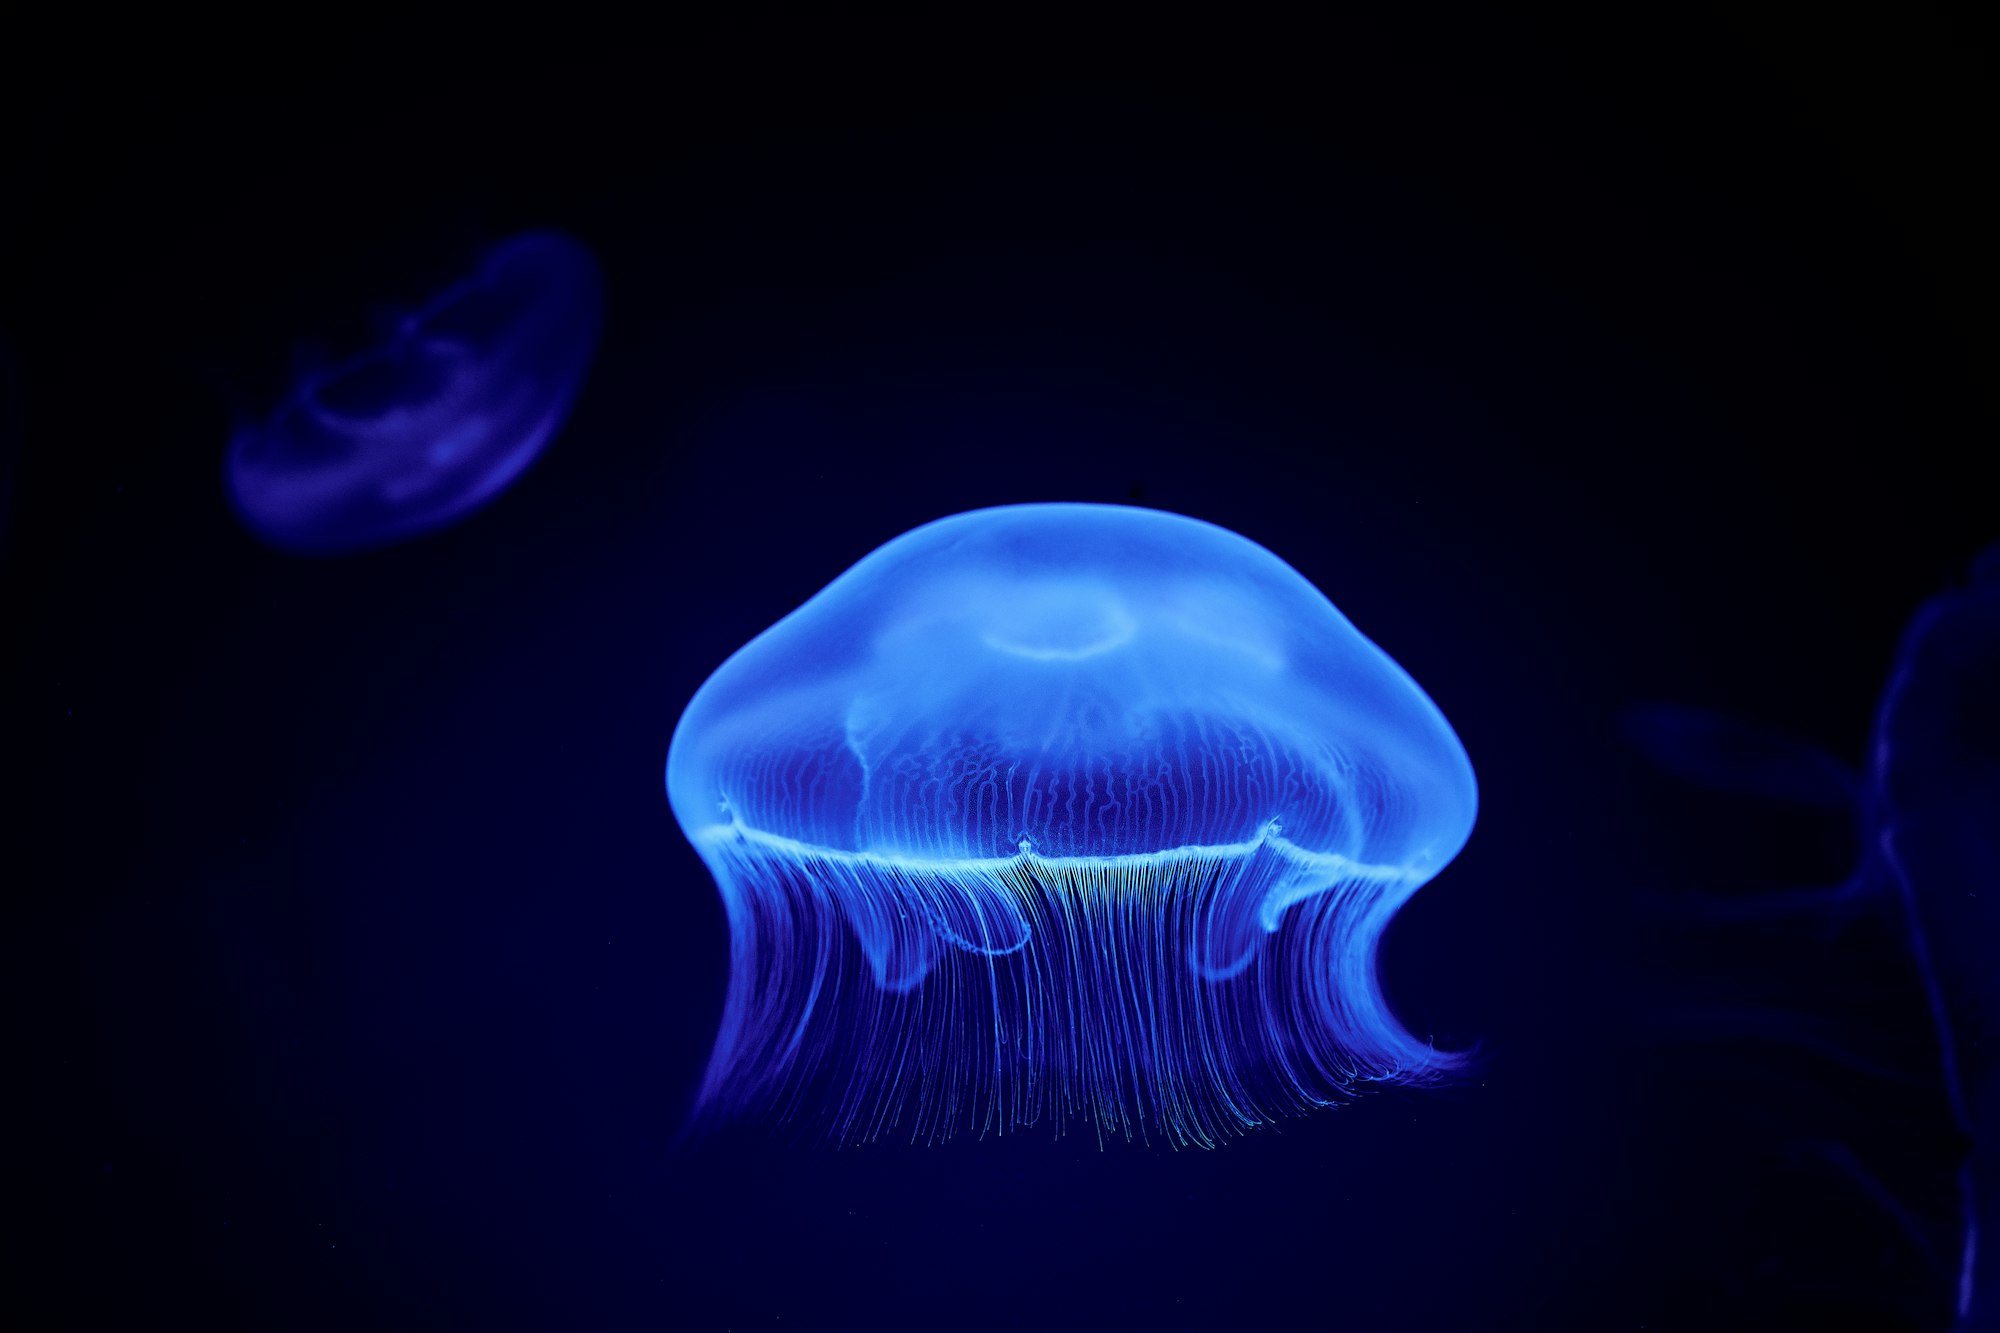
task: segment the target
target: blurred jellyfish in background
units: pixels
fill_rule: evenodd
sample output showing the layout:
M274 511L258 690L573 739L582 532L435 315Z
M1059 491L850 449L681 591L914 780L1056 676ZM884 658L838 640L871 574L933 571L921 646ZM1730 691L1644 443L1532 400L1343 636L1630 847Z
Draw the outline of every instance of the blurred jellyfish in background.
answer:
M488 251L477 271L403 319L382 344L297 384L267 421L237 431L227 454L228 490L244 523L270 544L299 553L337 553L379 546L442 527L494 497L534 460L563 423L591 361L602 322L602 284L596 261L577 239L542 230L518 236Z
M1698 709L1651 704L1627 714L1627 736L1663 769L1710 790L1760 799L1774 839L1810 828L1775 812L1809 810L1845 825L1853 870L1831 886L1673 895L1658 901L1652 923L1669 964L1656 1015L1687 1058L1673 1068L1734 1123L1744 1164L1732 1172L1747 1201L1761 1192L1748 1178L1761 1167L1784 1181L1784 1204L1820 1222L1811 1242L1788 1246L1782 1227L1767 1225L1744 1259L1767 1288L1791 1292L1794 1314L1831 1312L1888 1327L2000 1330L2000 841L2000 546L1977 561L1969 586L1942 593L1921 608L1906 631L1875 720L1863 772L1764 728ZM1829 1216L1851 1216L1839 1246L1824 1243ZM1708 830L1688 826L1683 835L1700 843Z
M1455 733L1419 686L1295 571L1255 543L1199 520L1135 508L1048 503L988 509L935 521L882 546L728 660L698 691L674 732L665 779L674 814L715 877L731 924L732 964L725 1011L699 1109L811 1119L844 1141L892 1133L921 1140L1086 1119L1097 1131L1201 1145L1331 1101L1367 1082L1430 1079L1462 1062L1397 1024L1376 981L1376 945L1395 910L1460 850L1475 821L1475 777Z
M1954 1102L1973 1147L1967 1174L1967 1241L1960 1310L1967 1329L2000 1330L2000 1101L2000 547L1994 547L1976 565L1971 586L1939 596L1923 608L1906 634L1873 737L1874 839L1911 915L1913 934L1927 956Z

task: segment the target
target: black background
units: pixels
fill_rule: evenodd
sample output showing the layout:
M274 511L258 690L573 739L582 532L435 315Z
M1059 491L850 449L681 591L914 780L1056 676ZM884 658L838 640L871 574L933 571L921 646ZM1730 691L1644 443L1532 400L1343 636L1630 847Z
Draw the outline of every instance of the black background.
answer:
M213 1327L1093 1327L1594 1328L1940 1325L1949 1269L1785 1127L1843 1087L1732 1075L1649 1026L1656 977L1744 964L1652 929L1645 894L1838 876L1839 835L1684 798L1620 742L1620 710L1656 697L1754 716L1856 762L1904 621L2000 531L1975 460L1992 454L1990 208L1976 191L1978 126L1992 121L1965 32L1767 24L1684 13L1597 29L1434 14L1401 28L1024 24L1017 16L873 28L766 18L734 28L365 29L131 35L137 55L13 82L4 229L6 816L13 1303L50 1328L186 1313ZM1483 786L1473 842L1398 918L1383 963L1394 1005L1414 1031L1484 1052L1477 1075L1445 1091L1391 1091L1206 1152L1099 1142L1089 1129L831 1150L760 1126L675 1148L720 1007L725 933L713 888L667 812L659 772L678 711L724 656L878 544L923 521L986 504L1059 499L1145 504L1209 519L1266 544L1417 677L1461 733ZM416 304L526 226L567 228L600 256L609 298L601 353L567 429L509 493L448 531L352 559L299 560L261 547L234 522L219 471L232 422L269 410L296 367L362 347L379 313ZM1916 1141L1938 1130L1925 1096L1868 1089L1847 1122ZM1907 968L1890 948L1841 956L1841 989L1905 1005ZM1918 1215L1936 1217L1940 1177L1921 1161L1874 1176Z

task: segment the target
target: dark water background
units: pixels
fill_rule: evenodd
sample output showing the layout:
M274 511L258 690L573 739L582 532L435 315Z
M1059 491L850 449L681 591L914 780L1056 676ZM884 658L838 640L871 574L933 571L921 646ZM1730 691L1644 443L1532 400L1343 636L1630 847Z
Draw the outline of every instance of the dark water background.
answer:
M1990 211L1967 178L1982 106L1963 33L1753 24L1696 15L1589 31L1438 15L1401 29L1090 28L995 14L972 28L527 29L509 34L354 28L268 40L256 65L208 54L95 64L14 86L0 329L11 357L0 603L5 731L13 1303L54 1329L189 1313L211 1327L735 1328L920 1327L1760 1328L1812 1311L1823 1327L1937 1327L1939 1278L1872 1194L1796 1151L1796 1108L1834 1106L1849 1142L1947 1143L1928 1092L1861 1081L1659 1040L1649 1016L1658 978L1756 967L1755 945L1656 930L1645 895L1838 877L1840 832L1686 794L1620 743L1620 710L1656 697L1755 716L1856 762L1904 621L2000 530L1971 458L1993 445ZM879 543L925 520L985 504L1058 499L1148 504L1222 523L1289 560L1419 680L1458 729L1482 781L1482 819L1466 852L1398 918L1384 957L1391 998L1412 1029L1486 1051L1482 1073L1447 1091L1392 1092L1207 1153L1099 1144L1086 1126L929 1148L826 1149L750 1132L672 1151L720 1009L725 931L713 888L667 812L659 772L679 709L725 655ZM599 254L609 297L602 352L569 426L513 491L448 532L348 560L300 560L261 548L234 523L220 480L233 415L267 410L299 356L363 346L371 311L411 305L467 268L482 246L531 225L567 228ZM1895 944L1873 937L1805 966L1894 1025L1923 1069L1924 1019ZM1941 1205L1935 1165L1921 1152L1877 1177L1920 1215Z

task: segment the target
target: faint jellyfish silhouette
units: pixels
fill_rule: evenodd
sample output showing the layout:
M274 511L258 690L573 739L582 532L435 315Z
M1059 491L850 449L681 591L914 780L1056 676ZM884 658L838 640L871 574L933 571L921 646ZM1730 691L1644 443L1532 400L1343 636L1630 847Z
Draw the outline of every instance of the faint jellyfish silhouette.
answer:
M602 317L602 288L597 264L581 243L562 233L540 230L515 237L488 252L477 271L398 323L390 338L361 355L301 381L267 421L237 431L227 454L227 488L244 523L269 543L298 553L336 553L379 546L442 527L498 494L538 456L569 412L593 355Z
M1135 508L1051 503L974 511L927 524L881 547L729 659L694 695L672 738L665 779L674 814L715 877L732 931L732 967L721 1028L699 1100L702 1116L760 1111L820 1120L837 1139L866 1139L891 1130L922 1140L1086 1117L1098 1130L1206 1146L1247 1127L1333 1101L1367 1081L1431 1079L1463 1060L1410 1035L1391 1017L1375 976L1376 945L1395 910L1463 847L1475 819L1476 783L1458 738L1419 686L1296 572L1254 542L1197 520Z
M1912 618L1875 719L1863 773L1768 729L1703 710L1652 704L1627 713L1627 736L1661 767L1710 789L1844 815L1851 823L1853 870L1837 884L1752 893L1681 895L1655 903L1655 927L1679 932L1673 982L1658 1013L1692 1057L1675 1063L1677 1080L1704 1080L1731 1117L1764 1136L1760 1149L1825 1218L1844 1201L1856 1214L1873 1213L1899 1246L1885 1252L1859 1223L1840 1228L1850 1246L1813 1239L1757 1264L1788 1279L1798 1298L1854 1318L1864 1308L1915 1327L2000 1330L2000 1259L1990 1238L2000 1213L2000 779L2000 547L1980 560L1971 586L1937 595ZM1782 1246L1782 1228L1764 1228Z
M2000 1100L2000 545L1976 562L1971 586L1937 596L1921 610L1906 633L1875 730L1872 748L1874 844L1901 891L1931 987L1955 1113L1973 1147L1964 1175L1965 1241L1959 1299L1961 1329L2000 1330Z

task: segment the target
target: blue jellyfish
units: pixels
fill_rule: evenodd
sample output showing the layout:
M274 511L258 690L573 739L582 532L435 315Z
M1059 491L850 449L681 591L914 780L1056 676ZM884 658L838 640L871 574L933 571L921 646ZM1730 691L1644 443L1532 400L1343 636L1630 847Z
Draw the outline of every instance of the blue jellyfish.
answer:
M882 546L729 659L695 694L672 737L665 782L675 816L717 881L732 933L732 965L721 1028L699 1099L699 1112L811 1118L844 1142L895 1132L922 1141L1086 1118L1098 1132L1200 1145L1337 1099L1367 1081L1431 1079L1461 1060L1404 1031L1388 1011L1374 971L1378 940L1397 908L1459 852L1475 820L1475 776L1452 728L1415 682L1291 567L1247 539L1199 520L1130 507L1041 503L976 511L929 523Z
M334 553L378 546L441 527L496 495L530 464L563 422L590 363L601 323L601 281L595 261L578 240L544 230L521 235L490 250L475 273L398 322L392 336L370 351L301 382L267 422L238 431L228 451L226 482L244 523L274 546L302 553Z
M1692 1057L1677 1077L1713 1088L1720 1073L1743 1091L1722 1100L1751 1142L1735 1150L1746 1166L1783 1175L1820 1218L1840 1216L1852 1250L1815 1245L1740 1262L1817 1300L1836 1292L1845 1310L1875 1309L1919 1327L2000 1330L2000 1108L2000 805L2000 547L1981 559L1968 586L1938 594L1911 620L1874 719L1866 762L1860 772L1765 727L1703 710L1655 704L1627 713L1627 735L1657 764L1701 786L1777 806L1828 813L1846 825L1851 869L1836 883L1750 893L1678 895L1655 904L1657 925L1686 931L1659 1016ZM1750 1076L1727 1073L1726 1048L1740 1049ZM1757 1227L1775 1246L1784 1228Z

